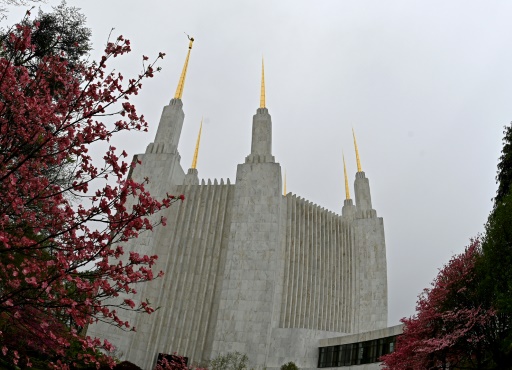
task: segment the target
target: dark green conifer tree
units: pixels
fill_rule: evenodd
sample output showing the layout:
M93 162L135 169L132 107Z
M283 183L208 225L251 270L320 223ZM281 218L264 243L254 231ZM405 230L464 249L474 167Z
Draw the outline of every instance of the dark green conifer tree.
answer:
M496 368L503 369L509 369L512 363L512 124L504 127L503 147L499 161L496 179L498 186L497 194L494 200L494 206L486 224L486 230L482 245L483 253L478 270L480 275L481 285L480 294L482 303L496 309L498 313L495 327L489 329L488 338L492 344L491 349Z

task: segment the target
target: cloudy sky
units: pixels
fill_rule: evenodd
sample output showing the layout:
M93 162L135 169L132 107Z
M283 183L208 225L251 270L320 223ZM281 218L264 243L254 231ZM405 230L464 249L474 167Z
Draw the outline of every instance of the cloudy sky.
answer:
M399 318L413 314L417 295L430 284L439 269L453 254L462 252L470 238L482 232L496 187L494 177L500 152L503 126L512 120L512 2L501 0L474 1L470 0L333 0L329 1L275 0L242 1L180 0L68 0L68 4L81 7L93 32L94 57L99 55L111 29L131 40L134 52L115 66L127 75L139 72L141 55L155 56L161 51L168 55L160 64L162 72L146 84L137 101L139 109L151 121L150 133L125 136L118 144L132 154L144 152L146 145L153 140L162 108L173 97L188 46L184 31L195 38L183 99L186 117L179 148L184 168L190 167L201 116L205 121L198 165L200 178L235 178L236 165L249 153L252 116L258 108L261 60L264 55L268 106L273 122L273 153L287 174L288 190L331 210L340 212L344 197L342 154L344 150L352 184L356 168L351 133L352 126L357 135L363 169L370 180L374 208L384 220L387 246L390 325L398 323ZM10 13L10 20L19 19L20 9ZM59 2L50 0L45 9Z

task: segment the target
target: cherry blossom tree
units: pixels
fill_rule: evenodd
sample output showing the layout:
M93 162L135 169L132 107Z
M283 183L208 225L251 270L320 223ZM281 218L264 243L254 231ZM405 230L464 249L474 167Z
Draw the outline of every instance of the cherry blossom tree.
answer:
M144 79L152 77L156 67L143 56L143 70L137 77L126 79L119 73L109 72L107 65L113 58L120 57L130 51L130 43L121 36L106 45L103 56L97 63L76 62L71 65L62 52L40 56L35 66L16 62L35 52L32 34L41 25L28 18L8 32L3 51L9 44L9 53L0 54L0 350L0 367L16 365L31 366L33 358L44 356L49 367L66 369L79 362L97 364L100 359L97 349L112 350L108 341L82 336L81 329L99 319L130 331L132 325L119 319L118 311L126 309L149 313L155 311L146 301L137 307L130 299L115 307L110 304L109 298L118 296L119 292L135 292L136 284L151 280L162 273L153 271L157 256L140 255L133 252L124 257L123 244L160 224L165 224L165 219L154 214L184 197L168 195L165 199L155 199L145 189L145 183L137 183L126 176L130 168L138 164L126 160L127 153L110 145L103 156L101 164L96 164L90 155L91 145L108 141L119 132L147 130L147 122L137 111L130 99L139 92Z
M497 319L496 311L487 307L480 299L478 291L479 280L475 266L482 253L479 240L474 240L464 253L454 256L440 271L430 289L426 289L418 299L415 317L401 319L404 324L404 333L397 338L396 351L382 357L385 369L393 370L440 369L485 369L492 368L493 361L490 349Z

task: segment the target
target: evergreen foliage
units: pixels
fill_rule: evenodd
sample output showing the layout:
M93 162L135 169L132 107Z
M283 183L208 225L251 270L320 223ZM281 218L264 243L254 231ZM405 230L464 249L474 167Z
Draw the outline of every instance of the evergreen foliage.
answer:
M503 135L504 133L502 154L498 166L498 172L496 178L498 184L498 188L497 193L495 199L495 207L503 201L505 197L511 193L512 187L512 123L504 127Z
M490 331L488 340L493 343L491 350L497 369L512 369L512 123L504 128L503 145L496 178L498 185L497 195L494 200L494 206L487 221L482 245L483 255L477 267L481 283L479 293L482 304L497 309L497 321L495 327Z

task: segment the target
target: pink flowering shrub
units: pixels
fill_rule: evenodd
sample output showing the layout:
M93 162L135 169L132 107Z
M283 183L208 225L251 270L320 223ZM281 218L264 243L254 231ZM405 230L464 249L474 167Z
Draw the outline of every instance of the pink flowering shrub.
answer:
M418 299L415 316L401 320L404 324L404 331L397 339L395 352L382 357L384 369L400 370L463 368L473 369L482 368L485 358L484 354L486 350L489 332L493 330L496 320L496 311L485 307L478 294L476 263L482 252L479 240L475 240L462 254L454 256L440 271L430 289L426 289Z

